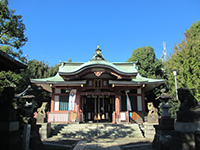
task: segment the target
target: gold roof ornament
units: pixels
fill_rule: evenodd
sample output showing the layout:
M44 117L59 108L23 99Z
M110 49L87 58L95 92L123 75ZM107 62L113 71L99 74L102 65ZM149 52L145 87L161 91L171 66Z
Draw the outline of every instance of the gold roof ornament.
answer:
M92 58L91 61L94 60L105 60L106 62L106 60L103 55L101 51L101 48L100 50L98 45L97 48L95 51L95 53Z

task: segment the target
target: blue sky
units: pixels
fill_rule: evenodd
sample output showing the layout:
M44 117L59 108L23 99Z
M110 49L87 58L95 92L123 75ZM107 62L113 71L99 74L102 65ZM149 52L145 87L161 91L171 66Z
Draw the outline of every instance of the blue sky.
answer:
M91 59L97 46L99 45L105 58L110 62L126 62L131 55L134 49L146 46L153 46L156 56L160 60L163 48L162 43L166 41L167 53L168 57L172 53L172 49L175 43L179 42L184 38L183 34L187 28L188 30L194 21L200 20L200 0L9 0L9 8L16 9L16 14L19 14L23 16L23 22L26 26L25 34L28 38L28 41L22 49L24 54L28 55L29 60L35 59L41 61L47 62L51 65L58 64L60 60L63 61L67 61L71 58L73 62L86 62Z

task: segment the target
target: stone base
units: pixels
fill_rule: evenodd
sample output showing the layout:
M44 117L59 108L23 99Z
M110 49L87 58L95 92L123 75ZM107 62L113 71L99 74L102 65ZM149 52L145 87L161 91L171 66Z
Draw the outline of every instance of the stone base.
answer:
M154 125L158 125L158 123L144 123L145 133L144 131L145 138L153 139L155 135L155 130Z
M47 118L46 115L44 115L38 114L37 117L37 123L46 123L47 122Z
M158 115L156 114L152 115L148 115L147 118L147 122L150 123L158 123Z
M185 132L191 132L200 131L200 123L196 123L184 122L176 122L175 124L174 122L174 127L176 131Z
M199 150L200 148L200 143L199 145L200 139L200 134L196 133L198 132L185 133L177 131L171 130L162 130L156 129L156 134L153 142L152 145L153 150Z
M177 122L196 122L196 123L200 122L200 111L192 111L187 110L183 111L177 111Z
M43 139L47 138L51 136L51 123L38 123L36 124L41 126L39 129L40 137Z
M7 131L0 131L0 150L19 150L23 149L22 146L22 141L21 134L22 136L22 131L18 131L20 130L16 131L11 131L13 132Z

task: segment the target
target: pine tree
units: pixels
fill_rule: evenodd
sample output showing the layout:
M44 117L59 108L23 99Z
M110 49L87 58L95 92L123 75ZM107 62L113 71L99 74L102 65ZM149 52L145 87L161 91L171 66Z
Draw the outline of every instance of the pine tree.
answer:
M15 57L22 61L26 60L25 59L25 57L22 57L22 51L20 48L25 45L26 41L27 43L27 38L24 33L25 29L26 29L24 24L23 23L22 16L20 15L15 15L15 10L12 10L8 8L8 0L4 0L0 1L0 50L1 50L14 57L15 59Z

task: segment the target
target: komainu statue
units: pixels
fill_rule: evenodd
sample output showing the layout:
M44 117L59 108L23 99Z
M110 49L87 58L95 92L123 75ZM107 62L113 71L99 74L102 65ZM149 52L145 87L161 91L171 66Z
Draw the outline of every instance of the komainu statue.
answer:
M40 115L46 115L47 104L49 104L47 102L43 102L40 108L37 109L37 113Z
M158 121L158 109L154 107L153 102L149 102L148 105L148 109L149 111L147 117L147 121L150 123L157 123Z
M148 113L148 117L150 115L154 115L158 113L158 109L154 107L153 102L149 102L148 104L148 108L149 112Z
M178 97L181 103L181 105L179 109L180 111L189 110L193 111L196 110L200 111L200 106L198 102L191 93L190 94L189 88L179 88L178 91Z
M200 121L200 104L198 102L190 92L188 88L179 88L177 92L178 92L178 99L180 100L181 104L179 108L179 111L177 111L177 122L192 122L199 123Z

